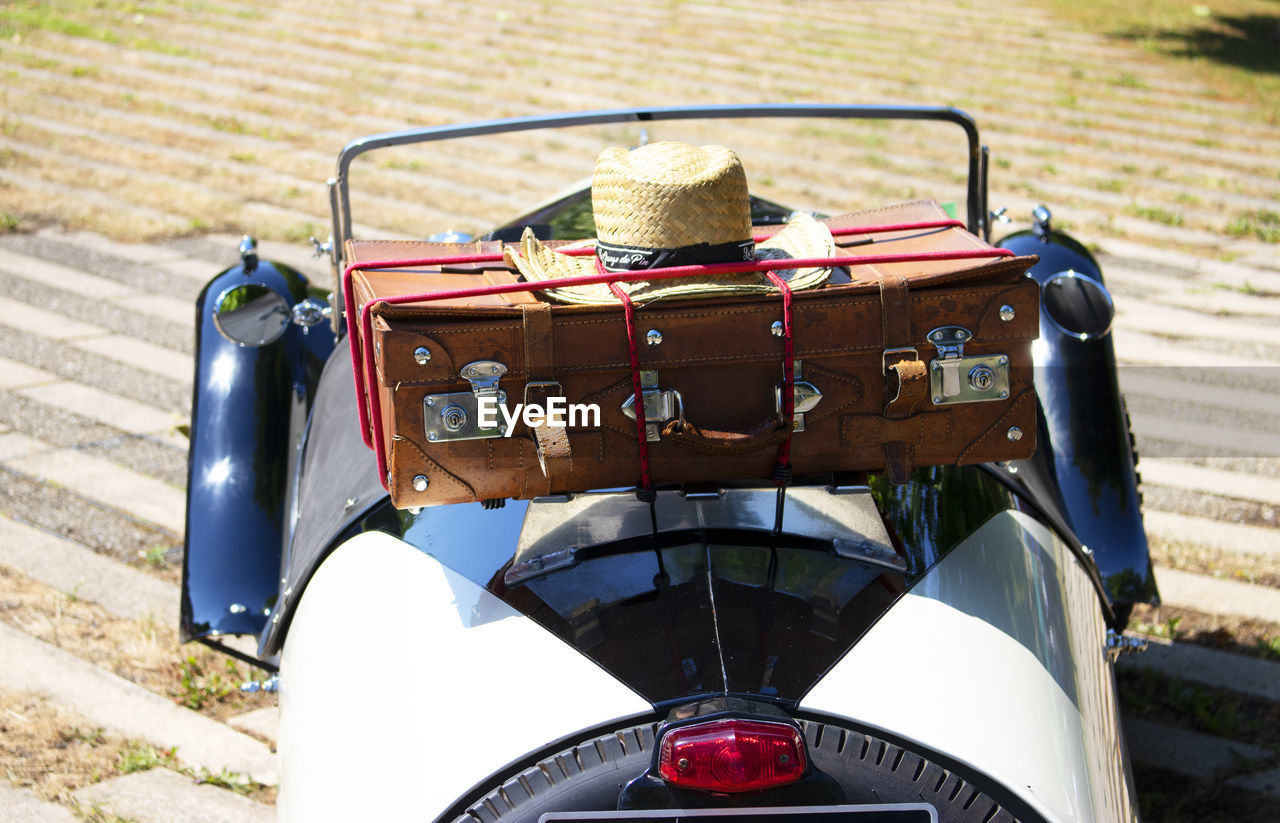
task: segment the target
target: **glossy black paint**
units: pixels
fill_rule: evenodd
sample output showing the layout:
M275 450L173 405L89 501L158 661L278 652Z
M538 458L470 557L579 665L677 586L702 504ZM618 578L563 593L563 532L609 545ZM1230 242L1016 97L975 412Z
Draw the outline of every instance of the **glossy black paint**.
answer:
M1013 465L1024 484L1043 504L1059 508L1071 530L1091 552L1110 596L1116 605L1159 602L1142 517L1131 437L1117 375L1113 340L1110 333L1083 341L1065 332L1041 310L1040 338L1035 347L1036 383L1040 413L1037 454ZM1060 272L1073 271L1103 283L1101 268L1088 250L1069 236L1045 226L1007 236L998 244L1016 253L1040 255L1040 260L1029 272L1041 285ZM1096 315L1097 305L1078 306L1079 316Z
M389 499L377 476L376 460L363 442L357 412L349 347L340 342L325 365L316 391L300 459L287 499L295 525L289 536L279 576L280 596L273 607L270 622L260 640L259 657L274 655L280 649L294 606L310 577L328 551L348 535L353 524L366 519L370 510ZM395 520L395 510L386 504L383 509Z
M292 466L321 367L335 345L327 327L319 326L307 331L292 325L277 341L259 348L241 347L220 335L210 315L219 295L237 284L260 283L285 297L290 306L308 296L308 281L291 268L248 255L237 265L219 274L201 291L196 308L196 362L188 475L188 498L182 588L180 632L183 641L227 634L259 634L276 599L282 542L287 527L285 505Z
M489 590L548 629L657 706L671 706L693 699L730 693L793 707L903 593L994 513L1023 506L1012 490L979 467L929 467L916 470L910 483L900 486L872 477L872 494L906 568L902 574L822 550L814 541L785 535L776 540L769 532L668 532L616 546L597 546L576 566L509 588L502 581L513 558L528 502L512 500L503 509L484 510L479 503L396 511L382 495L362 517L354 508L341 529L329 527L293 544L284 568L290 594L277 603L261 652L270 655L283 644L291 614L309 578L331 548L364 531L384 531L420 548L456 573ZM316 448L355 459L368 456L354 424L333 429ZM369 488L370 481L338 480L343 495ZM303 500L302 523L323 516Z

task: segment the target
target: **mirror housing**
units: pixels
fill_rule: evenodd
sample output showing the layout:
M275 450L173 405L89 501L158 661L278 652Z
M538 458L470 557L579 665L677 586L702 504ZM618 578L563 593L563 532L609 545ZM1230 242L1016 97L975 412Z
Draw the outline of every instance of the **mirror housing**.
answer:
M243 283L232 286L221 292L214 302L212 313L214 324L221 335L231 342L244 347L260 347L274 342L282 336L291 322L291 311L289 301L272 288L258 283Z

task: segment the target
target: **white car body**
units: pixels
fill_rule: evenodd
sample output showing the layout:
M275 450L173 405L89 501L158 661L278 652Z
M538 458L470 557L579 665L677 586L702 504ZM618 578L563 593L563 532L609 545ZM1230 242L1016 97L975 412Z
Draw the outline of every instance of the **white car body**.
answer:
M328 557L311 581L291 625L281 662L280 821L436 820L465 792L529 753L589 730L653 713L647 701L556 637L425 552L385 533L359 534ZM1135 820L1110 667L1104 656L1105 628L1093 586L1059 539L1032 518L1011 510L993 518L926 574L804 698L800 707L881 728L945 753L999 780L1052 823ZM996 553L1019 558L1025 579L993 580L986 570ZM1015 592L1037 592L1035 613L1017 615L1025 624L1009 625ZM363 670L362 660L380 660L377 670Z

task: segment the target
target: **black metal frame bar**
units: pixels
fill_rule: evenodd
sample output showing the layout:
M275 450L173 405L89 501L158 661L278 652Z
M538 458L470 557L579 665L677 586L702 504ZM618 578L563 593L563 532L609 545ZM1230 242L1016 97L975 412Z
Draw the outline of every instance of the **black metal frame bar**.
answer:
M535 130L618 123L744 118L816 118L938 121L954 123L964 130L968 142L967 224L969 231L988 240L986 148L980 145L977 124L971 116L955 108L945 107L858 105L851 104L737 104L731 105L632 108L522 117L429 127L370 135L348 143L339 153L336 174L328 181L332 216L332 243L330 254L336 277L340 279L345 241L353 236L348 174L352 161L362 154L379 149L436 141ZM335 324L343 313L340 293L335 293L339 310L334 312Z

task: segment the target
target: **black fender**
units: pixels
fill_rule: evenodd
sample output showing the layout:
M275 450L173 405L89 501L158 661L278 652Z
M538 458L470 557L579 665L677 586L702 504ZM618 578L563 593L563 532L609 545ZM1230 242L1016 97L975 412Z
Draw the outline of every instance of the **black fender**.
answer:
M292 324L276 341L259 347L242 346L221 335L211 315L220 296L235 285L262 284L283 297L290 307L309 296L308 280L292 268L245 254L240 263L213 277L197 298L195 325L196 345L187 493L187 505L179 635L183 642L233 634L260 634L276 601L283 543L292 524L287 507L290 500L294 466L320 370L335 344L327 323L308 328Z
M1034 228L1007 236L998 244L1020 255L1036 254L1041 258L1029 273L1041 286L1040 338L1035 345L1035 384L1040 408L1038 448L1033 458L1010 466L1037 498L1058 508L1068 526L1091 553L1118 613L1127 614L1126 604L1159 602L1143 522L1133 441L1117 375L1114 345L1110 330L1114 312L1098 261L1082 244L1051 226L1045 210Z

